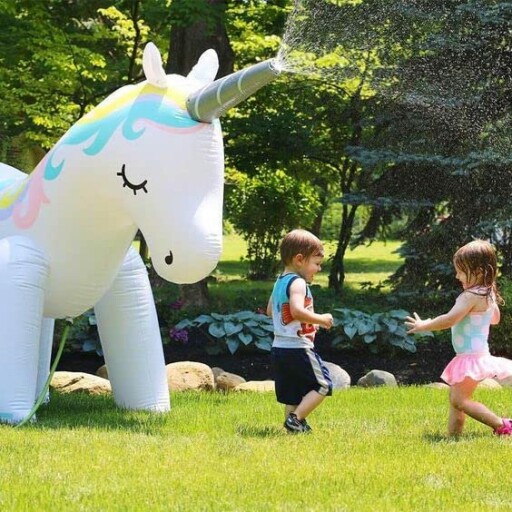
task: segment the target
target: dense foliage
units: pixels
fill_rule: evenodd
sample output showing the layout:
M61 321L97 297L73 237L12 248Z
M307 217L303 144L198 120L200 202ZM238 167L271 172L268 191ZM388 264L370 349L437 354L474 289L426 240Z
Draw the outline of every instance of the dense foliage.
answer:
M340 292L345 279L344 258L348 245L385 235L385 228L400 218L408 221L403 231L405 264L394 277L395 286L403 293L421 292L423 297L454 287L450 259L455 247L476 236L489 238L497 245L504 274L512 273L511 176L510 143L512 82L512 59L510 49L511 3L494 0L396 0L321 0L243 0L237 3L221 0L74 0L3 0L0 9L0 160L28 171L74 121L118 87L141 80L141 50L150 39L160 47L168 70L190 67L197 38L229 39L220 69L240 68L281 54L289 72L223 117L228 175L226 216L247 236L253 276L268 277L275 271L276 240L292 223L321 234L324 211L337 211L338 218L328 226L337 241L330 268L329 286ZM294 195L302 196L263 220L256 206L259 196L271 197L277 183L268 177L273 172ZM359 216L368 220L364 229L356 234ZM171 58L186 53L187 62ZM339 209L328 208L335 201L342 202Z
M510 275L512 252L510 195L512 191L512 161L510 157L511 85L512 56L509 43L512 20L512 5L508 2L473 0L455 2L415 1L413 7L406 2L397 2L387 25L388 44L407 42L408 51L396 63L396 82L386 90L388 101L379 108L379 136L370 144L349 148L350 154L364 167L385 172L365 190L366 200L373 208L373 214L364 235L374 237L378 227L387 224L397 215L407 215L408 223L400 236L406 241L401 251L406 261L392 279L400 292L420 294L422 299L435 296L457 287L450 259L457 247L477 237L489 239L498 247L503 273Z

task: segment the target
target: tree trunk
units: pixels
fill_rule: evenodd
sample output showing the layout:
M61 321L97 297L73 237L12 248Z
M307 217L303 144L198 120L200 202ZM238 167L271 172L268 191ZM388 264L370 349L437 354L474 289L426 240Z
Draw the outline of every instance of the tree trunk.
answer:
M340 293L343 286L345 277L344 264L344 257L352 236L354 222L357 209L357 205L350 205L344 204L342 210L342 216L336 253L333 259L328 281L328 287L334 289L336 293ZM363 180L362 176L358 174L358 164L346 158L340 169L340 189L342 194L351 193L356 185L361 187ZM351 99L350 114L350 121L352 128L352 133L350 139L350 146L357 146L361 143L362 135L360 103L360 96L363 80L359 87Z
M335 293L340 293L343 287L345 276L344 261L344 257L351 238L355 216L358 207L354 205L343 205L342 212L342 219L338 239L336 252L333 258L328 280L328 287L334 289Z
M169 45L169 50L166 68L166 73L175 73L186 75L196 63L201 54L211 47L217 52L219 59L219 70L217 78L224 76L233 72L235 56L230 44L226 29L224 20L221 14L227 6L227 0L204 0L211 12L211 19L217 20L212 24L203 19L197 19L191 24L187 26L180 24L172 27ZM186 3L188 0L174 0L174 3Z
M166 67L166 72L187 75L195 64L202 53L208 49L212 48L217 52L219 59L219 71L216 78L224 76L233 72L234 60L235 56L230 44L222 14L227 6L227 0L204 0L211 12L211 18L216 22L208 24L203 17L195 20L189 25L178 24L172 27L169 44L169 52ZM186 285L180 285L180 296L184 306L206 307L209 303L207 280L203 279L197 283ZM187 0L174 0L173 4L181 9L186 7Z

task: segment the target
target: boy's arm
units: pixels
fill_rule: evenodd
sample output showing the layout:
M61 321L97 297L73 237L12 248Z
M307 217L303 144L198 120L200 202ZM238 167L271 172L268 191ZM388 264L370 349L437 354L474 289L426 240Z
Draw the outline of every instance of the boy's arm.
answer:
M417 313L414 313L414 317L406 317L405 325L409 328L407 334L425 331L441 330L450 328L464 318L473 308L477 299L473 294L467 293L462 293L457 299L455 304L449 312L431 319L422 320Z
M298 278L291 283L289 290L289 299L290 311L292 318L302 323L317 324L328 329L333 326L333 319L331 314L318 314L313 311L308 309L305 307L306 287L306 283L304 279Z
M270 297L267 305L266 312L267 316L272 317L272 298Z

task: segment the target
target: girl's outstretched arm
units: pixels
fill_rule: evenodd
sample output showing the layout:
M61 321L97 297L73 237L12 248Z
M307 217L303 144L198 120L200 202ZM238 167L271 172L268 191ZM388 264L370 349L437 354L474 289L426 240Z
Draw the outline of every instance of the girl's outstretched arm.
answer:
M464 318L474 307L476 301L475 297L467 293L462 293L457 299L454 305L450 311L434 318L422 320L416 312L413 317L406 317L405 324L408 329L407 333L409 334L426 331L441 330L450 328Z

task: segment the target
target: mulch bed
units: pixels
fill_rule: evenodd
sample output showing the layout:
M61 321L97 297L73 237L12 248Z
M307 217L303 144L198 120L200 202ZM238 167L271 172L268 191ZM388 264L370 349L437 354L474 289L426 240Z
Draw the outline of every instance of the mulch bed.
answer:
M453 350L449 342L430 338L427 342L419 343L415 354L399 350L394 354L372 354L366 346L358 349L328 350L319 345L318 350L324 360L337 364L350 374L353 385L358 379L372 369L386 370L396 376L398 383L405 385L422 384L438 381L443 369L453 356ZM237 374L248 380L261 380L272 379L269 353L235 354L208 355L203 349L193 346L164 345L164 352L166 363L182 361L195 361L204 363L212 367L220 367L227 371ZM61 371L77 371L95 374L97 368L104 364L104 359L95 353L67 352L64 353L57 369Z

